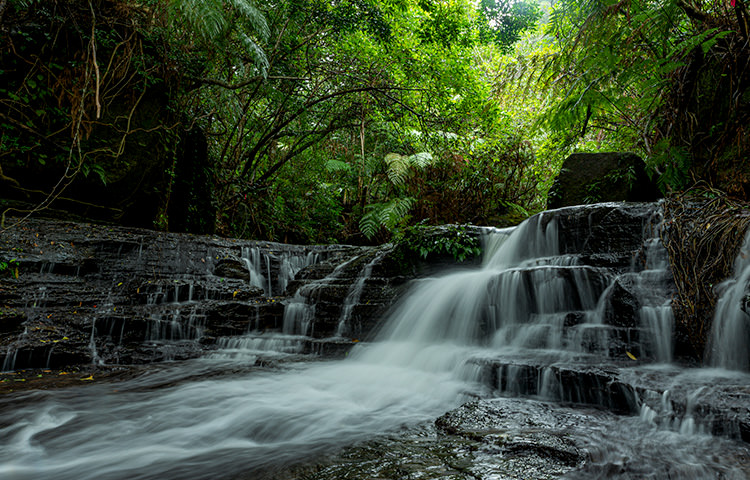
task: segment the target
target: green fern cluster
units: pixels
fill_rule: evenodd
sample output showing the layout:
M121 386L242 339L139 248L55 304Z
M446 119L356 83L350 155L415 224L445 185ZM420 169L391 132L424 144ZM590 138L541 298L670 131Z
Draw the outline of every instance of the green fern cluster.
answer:
M254 60L256 68L266 75L269 64L265 52L256 40L266 41L270 35L270 29L264 15L252 1L248 0L179 0L170 2L170 16L173 22L184 21L208 46L223 42L238 18L246 23L257 38L253 38L242 30L238 31L237 39L247 53L251 55Z
M388 231L392 231L395 227L405 219L415 200L409 197L395 198L387 202L370 204L366 208L366 212L362 217L359 224L360 230L368 239L373 239L380 229L384 228Z
M384 159L386 167L386 176L397 196L385 202L373 203L367 205L359 224L360 230L368 239L372 239L382 227L387 231L391 232L401 223L405 221L410 210L415 202L414 198L398 194L399 188L403 186L414 170L425 168L434 162L433 156L427 152L421 152L408 156L392 153L387 154Z

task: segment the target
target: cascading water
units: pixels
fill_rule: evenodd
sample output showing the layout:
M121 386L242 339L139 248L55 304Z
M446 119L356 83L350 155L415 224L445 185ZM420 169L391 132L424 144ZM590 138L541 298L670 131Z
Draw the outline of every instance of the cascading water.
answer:
M643 269L634 274L636 287L641 305L638 314L644 338L640 340L645 354L653 358L658 362L669 363L673 360L673 341L674 317L672 312L670 294L668 287L671 277L668 266L668 255L660 240L663 221L661 211L657 210L652 216L646 226L643 254ZM632 269L637 270L635 264Z
M284 252L277 256L265 251L258 247L243 247L241 251L241 258L247 268L250 284L263 290L265 296L273 296L274 292L280 295L285 291L289 283L301 269L317 263L320 259L320 254L313 252L308 252L304 254ZM272 275L272 264L277 264L274 268L278 268L278 274L275 289Z
M291 335L313 336L312 328L315 317L315 301L321 288L331 283L340 276L345 268L351 263L357 260L360 257L354 257L339 265L328 275L321 279L302 286L295 294L291 301L285 307L283 319L283 333Z
M735 260L733 276L716 289L721 293L716 305L711 334L709 340L707 356L709 363L714 366L735 370L750 370L750 315L747 311L748 286L750 285L750 228L745 236L743 244Z
M586 265L577 256L561 252L557 220L552 213L532 217L509 236L505 232L481 268L420 280L391 314L377 342L358 346L343 361L281 364L277 369L261 369L221 356L168 365L128 381L51 392L41 391L0 399L0 477L15 479L124 479L293 478L289 466L312 460L377 435L423 424L468 400L487 394L492 386L484 380L481 359L504 355L510 358L530 357L545 364L588 360L593 365L616 353L607 345L615 330L604 322L605 300L617 275L603 268ZM549 423L562 438L582 428L580 447L589 450L592 478L740 478L749 471L737 446L695 440L671 431L667 434L632 416L625 420L596 416L589 422L566 410L565 418L547 421L551 407L529 407L528 414L513 421L528 426L527 434ZM503 475L500 460L496 461L492 475L472 472L468 467L454 468L454 478L553 478L537 470ZM526 394L518 381L525 367L519 363L503 368L505 391ZM546 370L538 387L541 394L553 397L563 384L553 370ZM382 478L378 472L369 473L355 464L347 475L309 478ZM643 448L630 450L625 445L655 445L678 454L653 457ZM309 333L296 316L288 319L287 333ZM510 427L487 454L488 462L504 447ZM438 478L446 471L427 467L414 478ZM580 466L573 460L561 472L570 472L573 479ZM305 298L312 299L315 287L308 283ZM641 462L635 475L625 467Z
M357 279L349 289L343 303L337 329L336 336L341 337L349 334L350 326L349 324L354 307L359 303L366 281L370 278L374 266L379 263L388 252L387 250L382 250L376 254L372 260L368 262L362 270Z
M241 253L241 257L245 264L248 271L249 279L250 284L263 290L265 295L272 296L272 290L270 274L270 259L268 255L262 255L261 250L256 247L243 247ZM263 266L261 262L261 258L265 259L266 268L269 272L269 277L267 278L262 273Z

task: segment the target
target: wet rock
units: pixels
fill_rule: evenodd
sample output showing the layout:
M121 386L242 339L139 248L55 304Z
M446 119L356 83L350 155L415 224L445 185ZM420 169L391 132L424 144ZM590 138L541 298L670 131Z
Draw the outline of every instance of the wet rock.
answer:
M216 266L214 270L214 275L221 277L224 277L249 281L250 277L247 266L237 259L223 259L216 263Z
M345 302L355 283L360 283L361 290L351 306L348 333L363 338L379 323L379 312L393 302L399 286L407 281L402 275L387 278L388 272L396 269L390 264L359 282L365 269L381 251L372 247L330 246L298 246L182 234L169 234L140 229L30 219L15 228L5 230L0 237L0 258L17 259L19 275L0 278L0 364L6 369L49 368L67 361L78 363L128 364L197 357L215 348L218 337L243 335L251 331L283 331L285 306L296 290L303 287L316 306L312 337L321 340L337 335ZM342 355L352 344L350 339L339 343L307 343L306 353Z
M627 327L632 328L636 327L638 317L638 313L641 306L633 286L627 282L624 278L619 277L612 285L604 297L605 307L604 319L607 324L622 327Z
M5 307L0 307L0 334L9 333L17 331L21 328L22 323L26 320L26 315L17 309Z
M656 208L655 204L629 204L608 203L564 208L544 213L542 221L548 224L554 219L559 233L560 252L576 254L622 269L629 269L633 258L642 246L644 228L648 223Z
M564 432L560 414L555 412L550 405L533 402L523 404L510 400L488 400L468 403L438 418L434 423L440 431L494 446L493 454L500 458L495 461L499 464L519 462L534 467L543 466L544 469L556 469L561 472L582 465L585 459L584 455L573 441Z

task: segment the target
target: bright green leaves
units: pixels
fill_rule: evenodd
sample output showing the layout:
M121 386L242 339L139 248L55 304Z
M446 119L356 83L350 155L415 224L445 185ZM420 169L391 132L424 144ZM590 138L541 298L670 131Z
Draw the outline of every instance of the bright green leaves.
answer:
M638 0L627 1L559 0L551 14L548 32L560 41L559 53L547 64L546 72L549 86L564 93L543 118L545 127L568 136L569 144L588 149L594 139L599 143L642 153L667 188L679 189L700 178L714 182L723 176L718 170L734 168L720 165L732 157L739 158L742 149L750 149L744 131L746 122L740 119L741 102L729 103L728 98L739 99L749 76L744 68L746 52L736 37L746 19L718 3ZM750 180L750 168L742 174Z
M368 204L359 224L361 232L369 239L373 239L382 227L389 232L405 221L408 213L415 203L415 199L405 194L404 187L409 177L416 171L431 165L434 161L433 155L425 151L412 155L406 156L395 153L388 153L383 160L386 168L386 177L391 184L390 188L385 188L391 198L387 201Z
M481 35L484 40L497 42L503 50L508 50L522 38L523 33L534 29L542 15L542 11L537 1L500 0L479 0L479 7L481 14L478 23Z
M431 164L434 160L432 155L428 152L422 152L408 156L404 156L394 153L390 153L386 155L384 160L387 166L387 174L388 178L393 184L398 186L403 185L411 172L413 168L423 168Z
M414 199L409 197L396 197L387 202L370 204L366 208L366 212L362 217L359 224L360 230L368 239L373 239L381 227L390 232L398 225L404 221L409 211L414 203Z

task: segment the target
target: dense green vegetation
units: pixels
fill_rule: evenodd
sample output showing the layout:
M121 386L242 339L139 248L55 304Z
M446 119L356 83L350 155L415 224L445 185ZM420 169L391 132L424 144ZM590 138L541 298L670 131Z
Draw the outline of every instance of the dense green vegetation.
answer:
M0 186L17 213L46 207L73 210L84 216L162 228L295 242L372 242L402 235L408 225L454 223L508 224L545 207L548 189L565 156L574 151L627 150L641 154L665 191L681 190L702 181L742 198L750 197L750 168L748 164L748 14L745 0L554 0L230 0L9 0L0 3Z

